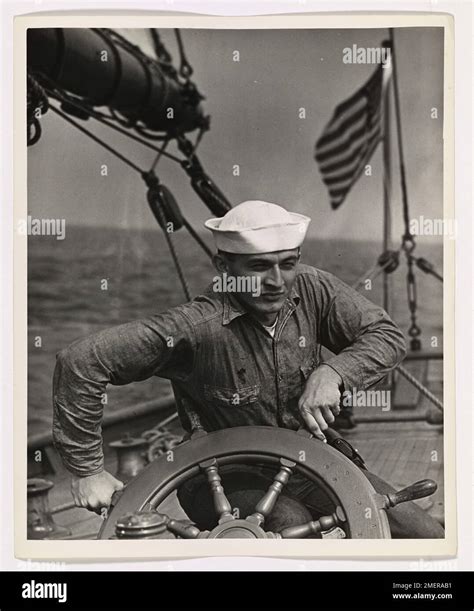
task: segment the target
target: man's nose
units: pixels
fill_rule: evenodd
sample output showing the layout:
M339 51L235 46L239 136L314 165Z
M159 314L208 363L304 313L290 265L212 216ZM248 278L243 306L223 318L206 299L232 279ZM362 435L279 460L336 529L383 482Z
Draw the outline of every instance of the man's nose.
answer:
M283 281L281 273L279 266L274 266L267 274L265 280L265 284L270 286L279 288L283 285Z

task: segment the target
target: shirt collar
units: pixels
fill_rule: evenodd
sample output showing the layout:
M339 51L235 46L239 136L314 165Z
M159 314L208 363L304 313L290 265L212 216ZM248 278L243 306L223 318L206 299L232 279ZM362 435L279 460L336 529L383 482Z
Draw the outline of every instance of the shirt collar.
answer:
M223 293L223 307L222 324L225 325L229 324L234 319L247 313L247 310L240 303L237 299L230 294L226 293Z
M236 318L245 314L248 312L242 304L230 293L223 293L223 305L222 324L226 325ZM283 307L289 307L293 309L298 305L301 299L294 285L288 298L287 298Z

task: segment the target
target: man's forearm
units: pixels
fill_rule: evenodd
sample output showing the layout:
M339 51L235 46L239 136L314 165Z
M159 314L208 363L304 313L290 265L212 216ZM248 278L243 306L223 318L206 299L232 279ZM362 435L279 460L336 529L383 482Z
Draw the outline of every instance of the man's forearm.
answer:
M70 472L82 477L100 473L104 467L102 444L101 427L103 412L103 405L102 401L107 385L107 373L105 372L94 381L86 377L81 371L82 359L79 352L75 352L74 347L59 352L57 359L53 381L53 438L55 446L65 466Z
M82 477L100 473L104 467L101 428L105 392L108 384L122 385L147 379L162 372L170 380L176 375L183 379L183 372L189 370L193 361L194 339L193 330L185 316L177 308L140 320L134 321L102 331L74 344L58 353L53 382L53 437L55 445L66 467L73 473ZM173 336L173 345L169 346L166 339Z

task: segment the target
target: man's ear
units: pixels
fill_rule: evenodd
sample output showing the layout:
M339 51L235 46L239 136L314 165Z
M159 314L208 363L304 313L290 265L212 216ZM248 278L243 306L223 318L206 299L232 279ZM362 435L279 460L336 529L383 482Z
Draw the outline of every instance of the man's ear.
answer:
M221 273L224 273L228 271L228 265L226 261L224 256L219 253L217 253L213 255L212 260L214 266L217 271Z

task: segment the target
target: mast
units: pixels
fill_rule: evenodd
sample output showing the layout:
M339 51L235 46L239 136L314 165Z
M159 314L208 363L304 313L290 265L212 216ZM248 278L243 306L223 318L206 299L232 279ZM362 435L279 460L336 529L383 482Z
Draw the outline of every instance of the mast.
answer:
M421 342L419 338L421 331L417 323L417 304L416 281L413 268L414 264L414 258L412 254L415 247L415 243L414 238L410 230L410 218L403 145L401 119L400 99L395 51L394 29L390 27L390 41L392 53L394 103L397 133L397 142L399 163L403 211L404 231L402 244L402 248L405 252L407 263L407 291L411 322L408 332L411 338L410 343L410 349L413 351L421 349Z
M383 109L383 253L391 249L391 202L392 190L391 159L391 114L390 101L392 70L392 57L393 47L390 42L384 41L384 46L388 46L390 50L390 56L384 68L382 89ZM389 314L391 309L391 305L392 279L389 273L383 272L383 307Z
M409 241L412 237L409 228L409 215L408 198L406 182L406 176L403 147L401 121L400 101L395 53L394 29L390 27L390 41L392 52L393 81L394 87L394 95L396 119L398 152L400 168L400 173L402 196L403 210L403 214L405 229L404 239Z

